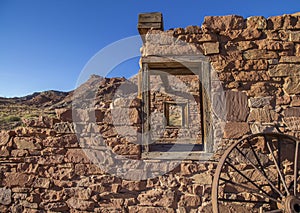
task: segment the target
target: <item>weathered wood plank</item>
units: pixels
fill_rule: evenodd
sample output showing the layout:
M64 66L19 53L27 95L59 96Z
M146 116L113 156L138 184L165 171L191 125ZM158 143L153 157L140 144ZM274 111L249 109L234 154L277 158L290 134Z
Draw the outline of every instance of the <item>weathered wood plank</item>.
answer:
M141 22L159 22L161 23L163 18L162 13L158 12L154 12L152 13L145 13L139 14L138 22L140 23Z
M171 160L193 160L204 161L212 159L213 155L212 153L200 152L196 151L194 152L154 152L142 153L142 158L145 159L152 159Z
M138 27L139 29L141 28L145 28L149 29L152 28L157 29L161 29L162 31L162 23L150 22L152 23L138 23Z

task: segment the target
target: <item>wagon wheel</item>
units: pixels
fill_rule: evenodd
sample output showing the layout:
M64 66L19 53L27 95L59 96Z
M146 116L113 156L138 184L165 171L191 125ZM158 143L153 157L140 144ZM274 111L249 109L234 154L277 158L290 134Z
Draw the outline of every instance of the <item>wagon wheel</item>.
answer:
M300 165L299 154L299 140L293 137L276 133L262 133L253 135L239 141L228 148L219 161L214 177L212 189L212 204L214 213L240 212L277 213L295 213L300 212L300 186L299 169Z

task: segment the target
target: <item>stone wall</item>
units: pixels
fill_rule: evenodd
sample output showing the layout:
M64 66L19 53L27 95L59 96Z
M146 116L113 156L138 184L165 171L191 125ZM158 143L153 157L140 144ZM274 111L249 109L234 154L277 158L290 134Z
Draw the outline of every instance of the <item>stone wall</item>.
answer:
M76 110L64 109L57 111L57 118L41 118L37 120L26 120L23 127L7 132L2 131L0 135L0 212L7 212L198 212L211 212L210 208L205 206L210 202L211 184L216 162L180 161L171 161L166 164L158 160L141 160L140 136L142 119L141 104L140 100L133 98L129 103L121 97L113 99L108 93L115 90L124 83L124 80L107 80L107 86L99 88L97 108ZM246 19L240 16L206 17L202 26L192 26L165 31L149 30L142 52L143 56L154 55L177 55L198 52L208 57L215 72L211 80L220 82L225 95L226 111L226 118L220 119L213 136L219 139L220 150L224 150L231 143L247 135L265 131L281 132L299 137L300 93L299 73L300 61L300 17L288 15L266 18L260 17L250 17ZM72 125L74 116L82 120ZM80 135L74 133L77 128L81 128ZM180 41L186 43L193 45L181 45ZM144 171L152 173L150 178ZM212 91L219 91L214 86ZM218 95L214 101L218 102ZM126 159L120 157L125 155ZM130 126L131 131L127 131Z

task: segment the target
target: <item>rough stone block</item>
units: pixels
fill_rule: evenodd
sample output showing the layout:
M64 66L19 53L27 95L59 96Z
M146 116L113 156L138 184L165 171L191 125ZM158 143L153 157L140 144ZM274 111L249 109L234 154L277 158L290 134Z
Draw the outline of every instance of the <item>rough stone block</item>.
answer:
M251 71L245 72L241 71L243 72L234 72L233 74L235 81L244 82L251 82L266 81L270 80L270 78L268 74L266 72L262 71Z
M63 108L61 109L57 109L55 110L57 118L62 121L67 122L71 122L73 121L72 116L72 109Z
M71 209L73 209L85 211L93 211L95 204L93 201L86 201L78 199L78 198L73 197L68 200L67 201L68 207Z
M15 186L24 187L31 187L32 184L34 179L34 176L25 174L23 173L5 173L5 185L9 187Z
M175 194L173 191L169 190L157 190L153 189L140 194L138 197L138 199L140 203L140 205L147 206L153 206L170 207L172 206L175 198Z
M46 178L38 178L34 181L33 186L35 188L41 188L48 189L50 185L50 180Z
M78 163L90 163L90 161L88 157L85 152L81 149L69 149L66 154L65 157L65 162Z
M270 96L269 97L265 97L253 98L251 97L249 100L249 106L252 108L261 108L268 105L271 105L271 103L274 98Z
M300 117L300 107L291 107L284 110L284 116L287 117Z
M32 137L26 138L28 137L15 137L13 140L16 145L18 149L28 149L30 150L35 149L39 149L40 147L40 145L38 144L36 144L36 138Z
M11 137L7 131L0 131L0 146L5 145L9 142L10 137Z
M269 69L269 73L271 77L280 77L291 76L295 76L299 77L300 75L300 64L279 64L273 67L274 68Z
M204 54L206 55L215 54L219 53L219 43L217 42L205 42L204 44L203 42L203 46Z
M300 106L300 96L298 95L294 96L293 95L291 105L292 107L296 107Z
M223 107L226 107L227 121L246 121L246 119L249 113L249 110L247 100L247 96L244 92L227 91L225 97L226 95L226 106Z
M251 49L253 50L248 50L243 53L243 57L248 60L254 60L265 59L269 59L278 58L278 54L277 53L273 51L261 50L255 49Z
M300 34L297 30L296 32L291 31L290 33L289 31L289 41L296 42L300 42Z
M282 63L300 63L300 57L298 56L281 56L279 62Z
M141 206L130 206L129 208L129 212L132 213L175 213L174 209L172 208L157 207Z
M183 195L183 197L182 195L178 204L179 206L192 207L199 207L201 204L201 198L199 196L195 195Z
M122 188L123 188L130 191L142 191L146 189L147 183L146 181L131 181L123 180L122 183Z
M277 113L271 110L267 109L264 109L258 108L256 109L252 109L248 118L248 121L253 122L259 122L268 123L278 119L278 117Z
M300 118L298 117L286 117L285 116L284 121L288 129L294 131L300 131Z
M53 128L57 133L64 134L68 134L75 133L74 126L72 123L66 122L62 122L60 123L56 123Z
M11 189L4 187L5 188L0 188L0 204L4 205L8 205L11 204L12 200L12 194Z
M248 17L246 22L247 28L255 29L259 29L261 30L266 29L267 25L267 20L262 16L251 16L253 17Z
M141 121L140 114L137 108L115 108L111 110L113 118L113 124L116 125L128 125L139 124Z
M236 139L241 137L249 133L250 131L249 124L245 122L229 122L225 124L224 131L224 138L229 139Z
M227 16L206 16L202 25L202 28L208 31L218 32L228 30L238 30L243 28L244 26L244 18L240 16L233 15L229 15Z
M291 95L294 94L300 94L300 76L297 76L293 77L289 77L285 79L285 84L284 82L283 88L285 91L287 93Z

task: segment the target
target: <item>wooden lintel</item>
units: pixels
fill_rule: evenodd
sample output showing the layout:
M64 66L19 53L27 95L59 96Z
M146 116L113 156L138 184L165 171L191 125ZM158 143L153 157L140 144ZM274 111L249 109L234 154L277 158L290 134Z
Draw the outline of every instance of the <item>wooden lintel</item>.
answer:
M213 156L213 153L199 152L195 151L197 152L148 152L142 153L142 159L146 159L169 160L193 160L204 161L211 160Z

